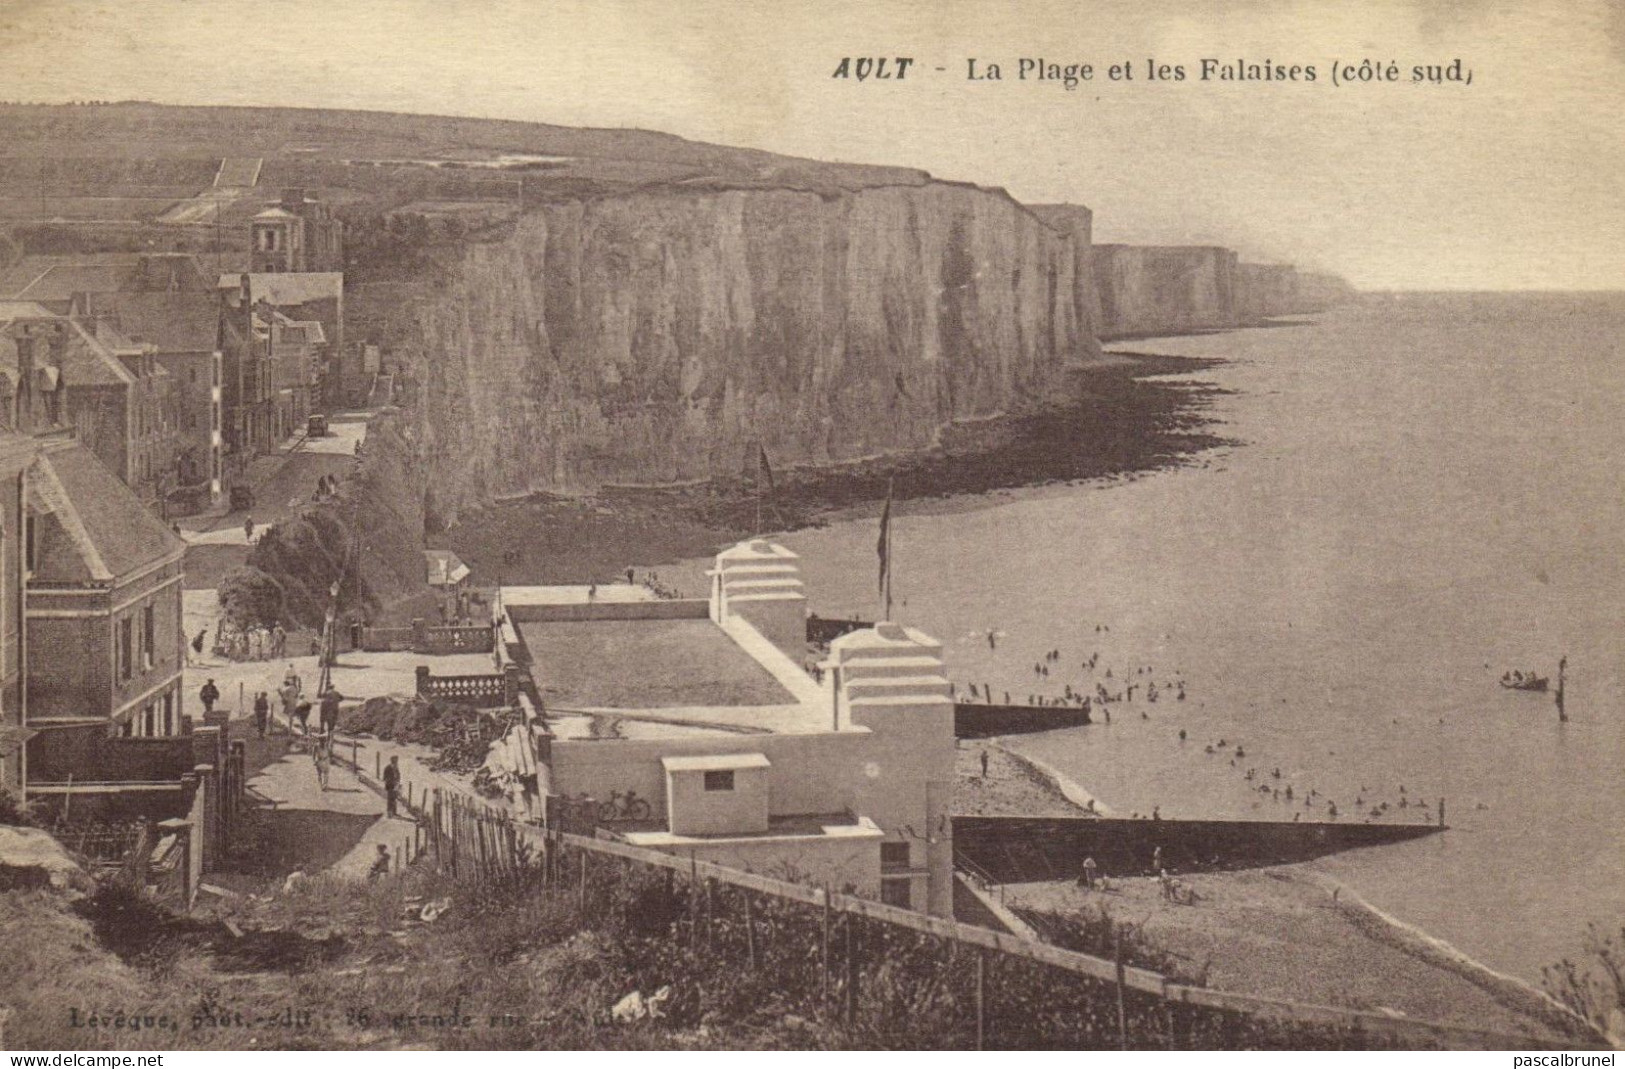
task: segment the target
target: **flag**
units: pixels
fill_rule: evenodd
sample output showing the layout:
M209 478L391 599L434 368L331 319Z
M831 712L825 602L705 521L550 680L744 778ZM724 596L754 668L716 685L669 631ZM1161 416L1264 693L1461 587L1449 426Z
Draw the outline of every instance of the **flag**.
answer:
M879 561L878 588L887 601L887 614L889 618L889 595L891 562L890 558L891 524L891 517L893 498L893 486L888 482L888 494L882 511L877 549Z
M767 494L772 497L775 493L775 488L773 475L764 446L759 443L759 475L758 490L765 485Z

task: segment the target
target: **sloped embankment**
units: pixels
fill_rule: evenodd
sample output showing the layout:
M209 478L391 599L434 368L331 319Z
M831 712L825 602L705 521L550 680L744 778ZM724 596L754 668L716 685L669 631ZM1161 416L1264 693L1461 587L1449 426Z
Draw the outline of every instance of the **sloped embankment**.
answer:
M392 416L379 416L371 424L363 453L352 476L341 479L337 496L311 504L265 533L249 555L247 564L272 576L284 587L286 615L304 626L320 626L333 582L340 582L340 612L371 619L389 606L424 591L425 574L422 555L424 523L424 481Z

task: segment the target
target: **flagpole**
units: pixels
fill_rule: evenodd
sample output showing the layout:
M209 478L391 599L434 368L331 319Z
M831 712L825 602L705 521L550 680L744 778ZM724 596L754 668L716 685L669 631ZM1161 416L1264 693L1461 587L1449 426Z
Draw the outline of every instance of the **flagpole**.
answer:
M877 545L880 566L879 589L882 599L882 621L890 621L892 604L892 511L894 487L893 481L888 479L888 492L882 514L880 535Z

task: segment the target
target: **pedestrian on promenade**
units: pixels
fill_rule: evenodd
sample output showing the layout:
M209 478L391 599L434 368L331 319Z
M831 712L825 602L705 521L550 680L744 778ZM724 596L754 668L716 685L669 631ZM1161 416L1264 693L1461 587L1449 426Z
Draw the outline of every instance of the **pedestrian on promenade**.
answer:
M267 727L269 719L270 706L267 694L262 691L257 694L253 707L256 729L260 738L265 738L267 734Z
M313 703L307 700L298 702L294 708L293 719L297 722L300 734L308 736L309 732L308 722ZM293 727L290 723L290 732Z
M980 761L981 777L985 779L987 777L989 766L989 755L988 751L985 747L980 754Z
M377 856L368 874L368 880L375 880L389 875L391 867L391 860L388 846L384 844L378 844L377 851Z
M206 714L212 712L214 704L220 697L220 692L211 676L200 689L199 696Z
M285 654L287 633L279 622L273 625L272 634L271 658L280 660Z
M385 767L383 773L383 780L386 796L386 813L388 817L393 818L397 816L398 797L401 778L397 756L391 756L389 763Z
M245 518L244 525L245 543L252 545L255 527L251 514Z
M1082 870L1082 882L1085 889L1094 889L1096 882L1097 864L1091 855L1084 859Z
M342 697L336 688L329 688L322 698L320 718L322 731L330 737L336 729L339 720L340 704Z
M207 633L207 627L203 627L193 639L190 644L192 652L192 659L194 663L200 663Z
M322 791L328 790L331 759L330 740L324 739L318 741L312 752L312 757L319 785Z

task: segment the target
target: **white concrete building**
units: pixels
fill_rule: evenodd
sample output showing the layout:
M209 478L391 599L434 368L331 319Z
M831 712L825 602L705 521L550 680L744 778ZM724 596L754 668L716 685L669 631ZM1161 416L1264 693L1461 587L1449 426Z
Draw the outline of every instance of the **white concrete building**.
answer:
M893 622L845 635L833 644L819 680L807 671L806 599L795 554L770 542L753 539L718 554L709 599L691 601L653 600L631 585L601 588L591 599L520 588L503 590L510 639L529 662L554 732L546 769L547 788L557 798L598 802L636 797L650 806L645 819L619 819L629 810L617 809L596 828L628 843L868 896L944 916L952 914L952 825L949 813L954 758L953 709L939 641Z

